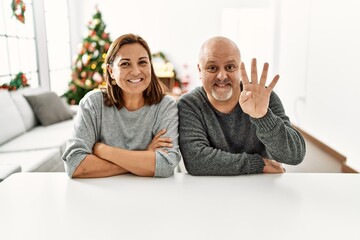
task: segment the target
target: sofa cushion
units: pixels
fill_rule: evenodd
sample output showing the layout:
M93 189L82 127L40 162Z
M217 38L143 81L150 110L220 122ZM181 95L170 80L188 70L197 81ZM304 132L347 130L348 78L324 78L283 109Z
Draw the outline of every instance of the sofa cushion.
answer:
M58 148L50 148L52 149L18 152L6 153L0 153L0 164L11 164L20 165L22 172L39 172L64 171L64 167L63 160L61 160L61 156L60 152Z
M71 136L74 124L74 119L65 121L47 126L43 126L39 125L26 133L0 146L0 152L13 152L20 151L37 150L51 148L58 148L62 153L64 150L66 144L66 140L70 138Z
M9 93L8 90L1 90L0 88L0 110L1 108L0 121L1 130L0 139L0 144L4 143L17 136L25 132L25 126L23 122L19 111L18 110Z
M26 130L27 131L39 124L38 120L36 118L35 114L27 100L25 99L24 95L33 95L42 93L46 92L46 90L41 88L34 88L26 87L28 88L19 89L16 91L12 91L10 94L19 111L25 126Z
M25 97L29 103L33 110L37 118L43 126L47 126L55 123L67 120L72 118L74 114L71 109L67 107L57 95L56 93L52 92L48 92L35 95L29 95Z

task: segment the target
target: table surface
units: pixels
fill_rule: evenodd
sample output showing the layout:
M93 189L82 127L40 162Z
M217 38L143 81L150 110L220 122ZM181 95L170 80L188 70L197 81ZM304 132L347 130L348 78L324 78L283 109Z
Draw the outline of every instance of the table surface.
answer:
M267 174L221 177L199 177L178 173L169 178L149 178L126 175L96 179L69 179L65 173L15 173L0 183L0 239L172 239L360 239L360 174L325 174L301 173Z

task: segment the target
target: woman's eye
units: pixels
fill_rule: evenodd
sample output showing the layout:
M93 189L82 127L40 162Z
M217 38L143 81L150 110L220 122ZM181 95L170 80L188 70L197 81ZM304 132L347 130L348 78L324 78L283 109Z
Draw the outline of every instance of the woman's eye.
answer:
M130 63L128 62L123 62L119 65L122 67L126 67L130 65Z
M146 61L140 61L139 64L142 65L147 65L149 63Z

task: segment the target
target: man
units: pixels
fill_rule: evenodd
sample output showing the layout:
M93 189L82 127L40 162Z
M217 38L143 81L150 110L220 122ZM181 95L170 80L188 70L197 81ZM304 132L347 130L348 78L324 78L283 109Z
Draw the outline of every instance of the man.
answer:
M285 112L279 97L272 91L279 79L279 75L275 76L267 88L265 87L269 65L265 63L259 80L257 70L256 59L252 59L250 80L248 77L244 65L241 61L240 51L234 42L224 37L214 37L205 42L200 51L198 68L203 87L199 87L181 97L178 104L179 110L179 131L180 147L186 169L191 175L237 175L255 173L284 173L281 163L295 165L301 163L305 154L305 143L300 133L293 128Z

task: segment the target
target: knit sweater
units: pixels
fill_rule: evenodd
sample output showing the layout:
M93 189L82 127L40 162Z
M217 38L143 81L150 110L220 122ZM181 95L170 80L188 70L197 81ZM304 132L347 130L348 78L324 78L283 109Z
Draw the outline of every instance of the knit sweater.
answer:
M258 119L252 118L247 114L243 112L239 104L231 112L227 114L219 112L211 105L203 88L199 87L182 96L179 100L178 106L179 110L179 143L185 166L188 172L193 175L237 175L262 172L265 164L262 158L274 159L279 162L294 165L299 164L303 159L305 155L305 143L303 138L299 132L292 127L288 116L286 116L282 103L276 93L272 92L270 97L269 108L265 116Z
M160 103L151 105L146 105L135 111L129 111L124 107L119 110L114 106L108 107L104 105L103 96L102 92L98 91L93 91L89 93L80 101L78 113L76 117L74 129L72 137L67 142L66 149L62 157L65 163L67 173L71 177L79 164L87 155L92 153L92 149L96 142L101 142L111 146L129 150L145 150L152 140L155 135L162 129L167 129L166 133L162 136L172 138L173 148L167 148L167 153L160 151L156 151L156 158L155 177L167 177L173 174L174 169L178 164L180 160L180 156L178 142L178 111L176 102L171 96L165 96Z

